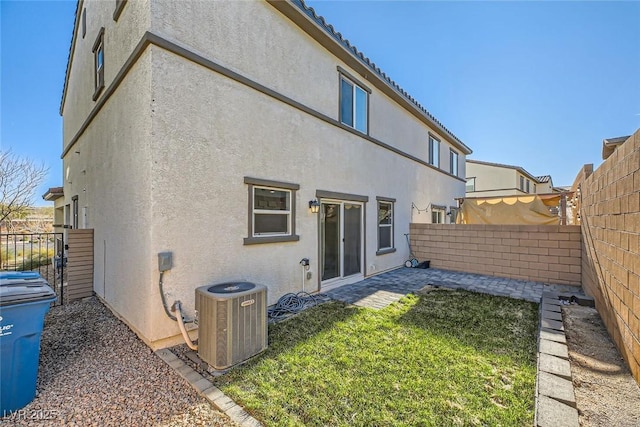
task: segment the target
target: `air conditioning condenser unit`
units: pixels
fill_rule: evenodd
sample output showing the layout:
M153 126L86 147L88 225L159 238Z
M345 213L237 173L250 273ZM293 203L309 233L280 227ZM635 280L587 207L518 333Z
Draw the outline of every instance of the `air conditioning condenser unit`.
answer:
M198 356L215 369L225 369L246 360L267 348L267 288L263 285L246 282L231 282L208 286L203 286L196 289L195 307L198 313Z

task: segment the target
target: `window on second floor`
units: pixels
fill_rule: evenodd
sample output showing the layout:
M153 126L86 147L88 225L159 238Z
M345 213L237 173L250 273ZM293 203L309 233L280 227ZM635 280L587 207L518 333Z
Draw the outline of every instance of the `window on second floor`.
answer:
M100 31L96 40L94 44L93 50L94 56L94 83L95 81L93 100L97 99L105 85L104 78L104 26Z
M440 141L429 135L429 163L434 166L440 168Z
M450 173L455 176L458 176L458 158L459 156L457 152L451 149L450 150Z
M476 182L476 178L474 177L470 178L467 178L466 185L466 192L474 192L475 190Z
M526 182L526 192L529 193L530 193L530 180L527 179Z
M537 187L535 183L533 185L533 193L537 193Z
M522 176L520 176L520 184L519 189L524 192L524 188L525 186L524 181L524 177Z
M367 134L368 132L368 95L367 91L350 80L343 76L340 76L340 112L340 122L361 132Z

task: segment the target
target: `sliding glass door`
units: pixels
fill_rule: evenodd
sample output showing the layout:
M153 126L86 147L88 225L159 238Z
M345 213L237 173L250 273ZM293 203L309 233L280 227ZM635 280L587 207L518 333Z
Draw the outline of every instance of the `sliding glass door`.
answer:
M322 269L322 281L337 280L355 275L362 274L363 244L363 205L355 202L331 201L322 201L321 208L320 241L321 245Z

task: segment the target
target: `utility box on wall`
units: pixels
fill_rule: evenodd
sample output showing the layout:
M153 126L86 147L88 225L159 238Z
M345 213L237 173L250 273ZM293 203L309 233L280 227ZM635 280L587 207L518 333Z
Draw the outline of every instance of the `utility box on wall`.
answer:
M246 360L267 348L267 288L263 285L246 282L232 282L196 288L195 306L198 313L198 354L201 359L216 369L225 369Z

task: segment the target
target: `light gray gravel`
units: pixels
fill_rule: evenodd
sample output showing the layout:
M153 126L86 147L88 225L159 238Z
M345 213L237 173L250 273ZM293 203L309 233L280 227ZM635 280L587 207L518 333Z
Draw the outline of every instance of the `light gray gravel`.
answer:
M124 324L119 320L95 297L86 300L52 308L46 317L42 338L36 399L19 412L1 419L0 426L43 426L47 425L86 426L226 426L235 425L226 415L216 410L183 379L155 354Z

